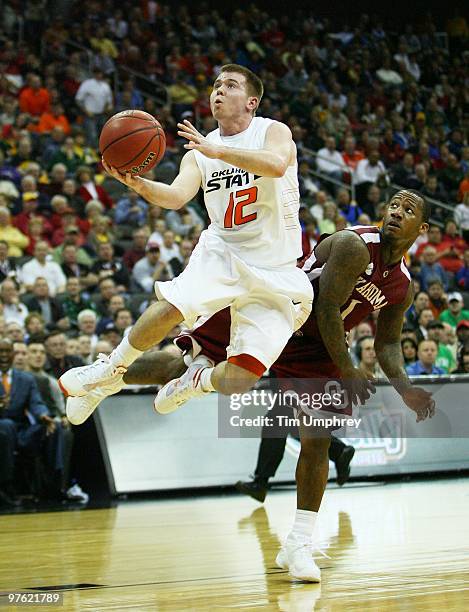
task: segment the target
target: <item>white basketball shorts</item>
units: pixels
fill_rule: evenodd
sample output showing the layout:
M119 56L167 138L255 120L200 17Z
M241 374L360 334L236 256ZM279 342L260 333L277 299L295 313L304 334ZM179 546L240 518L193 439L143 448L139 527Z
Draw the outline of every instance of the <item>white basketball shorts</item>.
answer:
M255 358L268 369L277 359L294 331L300 328L308 317L312 309L313 291L305 272L294 266L277 269L268 269L249 265L233 254L222 240L204 232L193 252L186 269L172 281L155 283L155 291L158 298L166 300L180 310L188 327L193 327L198 317L208 317L230 305L231 311L230 344L227 348L227 358L245 354Z

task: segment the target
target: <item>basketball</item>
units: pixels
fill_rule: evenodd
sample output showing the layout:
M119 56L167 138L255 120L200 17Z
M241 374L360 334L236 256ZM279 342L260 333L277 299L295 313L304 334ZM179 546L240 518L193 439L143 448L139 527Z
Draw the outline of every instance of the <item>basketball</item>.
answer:
M159 122L149 113L139 110L126 110L116 114L107 121L101 132L99 142L99 149L106 162L122 173L129 172L136 175L142 174L148 171L159 163L165 153L166 143L165 133Z

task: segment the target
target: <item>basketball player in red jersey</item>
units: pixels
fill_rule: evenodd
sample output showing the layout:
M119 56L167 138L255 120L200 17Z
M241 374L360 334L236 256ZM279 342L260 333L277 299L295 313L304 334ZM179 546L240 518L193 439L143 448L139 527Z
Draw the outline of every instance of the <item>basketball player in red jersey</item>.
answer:
M323 378L346 380L353 403L365 402L374 391L374 385L352 364L344 334L375 310L379 310L375 349L381 367L408 407L416 413L418 422L434 414L434 403L431 394L420 388L412 386L404 370L400 342L400 336L405 312L411 304L413 298L409 274L404 262L404 255L419 235L427 231L430 208L421 194L412 190L401 190L392 197L385 213L381 230L373 226L356 226L322 238L302 265L314 288L313 312L299 332L290 339L280 357L271 369L278 378L312 379ZM301 450L296 471L297 489L297 510L293 527L277 558L278 565L288 570L294 578L315 582L320 581L320 572L310 551L315 523L327 481L329 436L312 437L304 425L300 425ZM225 359L226 338L229 334L229 309L224 309L180 337L177 344L204 354L216 363ZM140 358L123 377L126 384L161 384L185 371L183 360L163 353L153 353ZM87 397L79 399L88 407L89 416L102 398L93 391Z

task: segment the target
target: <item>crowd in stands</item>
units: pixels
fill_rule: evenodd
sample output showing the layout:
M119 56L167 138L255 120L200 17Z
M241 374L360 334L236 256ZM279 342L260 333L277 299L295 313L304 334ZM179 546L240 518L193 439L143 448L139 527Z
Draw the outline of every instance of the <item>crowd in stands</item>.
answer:
M59 2L54 12L47 0L4 3L0 33L0 366L3 376L0 392L0 504L12 504L14 464L18 456L28 459L40 452L47 458L49 496L87 500L69 472L73 432L66 418L56 379L68 368L92 362L98 353L109 353L153 298L153 281L171 279L182 272L207 221L200 195L181 210L168 212L147 203L103 172L97 147L99 131L110 114L128 108L141 108L157 116L166 131L167 151L161 164L145 176L171 182L184 151L176 129L177 122L188 117L205 133L215 127L207 101L218 67L231 62L245 65L261 76L266 90L258 114L288 123L298 148L303 250L307 254L322 232L331 233L354 224L379 223L392 184L415 189L445 205L434 204L430 229L408 254L416 295L402 334L402 349L409 374L469 373L469 177L467 52L468 28L464 18L456 15L445 24L436 24L427 12L416 23L406 23L399 29L363 14L355 24L334 24L300 8L287 14L268 13L255 5L226 12L201 5L195 13L188 4L94 0ZM373 345L374 319L357 327L349 338L355 360L369 375L380 376ZM165 87L167 101L148 95L148 82ZM176 352L169 338L160 348ZM122 77L122 66L139 74Z

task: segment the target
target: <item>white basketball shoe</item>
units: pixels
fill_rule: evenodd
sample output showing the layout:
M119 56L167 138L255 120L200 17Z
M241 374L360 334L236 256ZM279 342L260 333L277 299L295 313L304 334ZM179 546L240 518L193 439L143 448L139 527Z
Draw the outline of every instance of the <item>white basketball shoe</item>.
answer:
M95 362L90 365L73 368L64 373L59 379L59 385L61 389L67 396L78 397L84 396L90 391L100 386L105 386L111 384L122 376L126 372L127 368L123 365L115 366L111 361L109 357L103 354L99 354Z
M199 355L192 362L186 371L181 377L172 380L162 387L158 393L154 401L154 407L155 411L161 414L169 414L176 410L190 399L202 396L210 392L202 390L201 381L201 375L203 370L213 367L214 363L209 359L203 355Z
M289 535L279 552L276 558L276 563L278 567L289 571L290 576L294 579L316 583L321 581L321 573L320 569L315 562L312 555L313 547L310 540L297 538Z
M110 384L93 389L84 396L68 397L66 401L66 415L69 421L74 425L79 425L87 420L98 406L102 400L111 395L118 393L125 385L122 374Z

